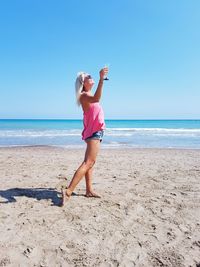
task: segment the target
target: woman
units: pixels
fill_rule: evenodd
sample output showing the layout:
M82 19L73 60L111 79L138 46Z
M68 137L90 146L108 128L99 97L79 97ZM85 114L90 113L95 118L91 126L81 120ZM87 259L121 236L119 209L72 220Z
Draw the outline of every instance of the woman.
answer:
M104 68L99 72L100 76L98 85L96 91L94 95L91 94L91 90L94 84L94 80L92 78L89 74L83 72L79 73L75 83L76 89L77 104L82 106L83 112L83 120L84 128L82 132L82 139L86 141L87 146L84 160L75 173L69 185L66 189L62 189L62 207L65 203L66 199L69 199L78 183L79 183L84 176L86 181L86 197L101 197L93 191L92 186L92 179L93 167L95 163L102 139L105 126L103 110L99 103L102 93L104 78L108 72L108 68Z

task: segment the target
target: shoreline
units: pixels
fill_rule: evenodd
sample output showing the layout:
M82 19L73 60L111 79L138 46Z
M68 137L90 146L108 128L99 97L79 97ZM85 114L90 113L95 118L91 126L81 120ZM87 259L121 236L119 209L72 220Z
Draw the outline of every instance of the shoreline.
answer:
M187 151L191 150L192 151L200 151L200 148L196 148L178 147L139 147L121 146L107 146L101 145L100 150L115 150L113 151L120 150L179 150L183 151L183 150ZM0 146L0 150L7 149L18 149L23 148L21 149L30 148L43 148L67 150L84 150L86 149L86 145L85 144L83 145L66 146L60 145L18 145L4 146Z

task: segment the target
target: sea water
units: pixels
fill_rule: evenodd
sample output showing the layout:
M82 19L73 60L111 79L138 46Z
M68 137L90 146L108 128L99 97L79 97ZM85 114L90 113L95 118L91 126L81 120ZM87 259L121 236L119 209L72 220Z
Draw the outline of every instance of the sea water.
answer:
M102 146L104 147L123 148L121 147L132 148L187 148L200 149L200 120L106 120L106 128ZM22 120L18 119L14 120L4 120L0 120L0 147L11 146L33 146L42 145L59 146L76 148L85 146L85 142L81 139L81 133L83 128L83 124L82 120Z

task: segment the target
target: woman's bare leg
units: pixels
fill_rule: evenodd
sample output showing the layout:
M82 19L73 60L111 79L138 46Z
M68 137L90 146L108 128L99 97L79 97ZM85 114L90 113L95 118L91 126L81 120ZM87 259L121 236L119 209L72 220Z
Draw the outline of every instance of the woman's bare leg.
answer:
M90 140L87 142L87 146L85 154L85 158L83 162L76 171L70 183L69 187L65 190L63 188L62 193L62 207L64 204L67 196L67 198L69 198L77 185L85 175L88 171L88 170L92 168L95 163L98 152L99 152L100 142L99 140Z
M85 175L86 189L86 194L92 191L92 180L93 168L92 168L88 170Z
M92 186L92 180L93 168L92 168L88 170L85 175L86 187L86 197L100 197L100 195L99 195L93 191Z

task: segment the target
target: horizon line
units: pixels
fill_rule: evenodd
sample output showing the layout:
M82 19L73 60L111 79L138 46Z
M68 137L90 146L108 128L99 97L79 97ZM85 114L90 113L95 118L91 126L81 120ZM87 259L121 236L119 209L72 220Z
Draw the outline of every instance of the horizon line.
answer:
M105 119L105 121L108 120L125 120L123 121L132 120L200 120L200 118L188 118L190 119L186 118L157 118L143 119L123 118L119 118L115 119L117 118L111 119L113 118L107 118L109 119ZM70 118L60 118L62 119L56 118L0 118L0 120L74 120L81 121L84 119Z

